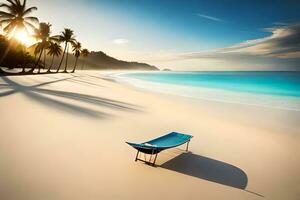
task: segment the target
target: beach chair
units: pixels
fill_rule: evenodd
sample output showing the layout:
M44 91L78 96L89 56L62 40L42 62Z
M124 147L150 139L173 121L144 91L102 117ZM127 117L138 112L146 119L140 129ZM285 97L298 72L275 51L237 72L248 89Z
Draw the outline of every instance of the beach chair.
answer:
M184 144L187 143L186 150L187 151L188 151L189 143L193 136L175 132L173 132L168 134L149 141L142 143L136 143L126 142L127 144L131 146L137 150L135 161L141 161L151 165L154 166L157 158L157 156L161 151L179 146ZM140 152L146 154L150 155L150 158L148 162L146 159L146 155L144 160L139 158L139 156ZM154 155L154 160L152 163L152 158Z

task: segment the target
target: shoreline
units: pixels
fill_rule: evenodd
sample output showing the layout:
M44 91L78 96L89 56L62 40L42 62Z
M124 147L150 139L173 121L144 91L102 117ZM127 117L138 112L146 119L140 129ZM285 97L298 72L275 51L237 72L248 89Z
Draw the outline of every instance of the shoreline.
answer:
M141 80L136 78L129 77L123 76L133 72L112 72L105 75L106 77L118 82L121 84L125 84L137 89L148 92L153 92L157 94L163 94L175 96L179 97L191 98L201 100L212 101L224 103L245 105L252 106L263 107L273 109L286 110L300 112L300 97L274 95L255 93L231 91L230 90L202 87L188 86L178 85Z

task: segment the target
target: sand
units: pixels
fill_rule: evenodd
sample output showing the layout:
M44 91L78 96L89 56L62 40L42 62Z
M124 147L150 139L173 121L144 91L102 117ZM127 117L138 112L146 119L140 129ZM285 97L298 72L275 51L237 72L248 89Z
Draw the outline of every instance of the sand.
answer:
M90 72L71 74L60 74L14 77L0 77L0 128L0 200L61 200L132 199L219 199L242 200L247 199L298 200L300 196L300 112L244 105L208 101L147 92L105 78L102 72ZM158 157L157 167L151 167L143 163L134 161L136 151L125 144L125 141L142 142L175 130L195 136L190 144L190 152L184 152L185 146L162 152Z

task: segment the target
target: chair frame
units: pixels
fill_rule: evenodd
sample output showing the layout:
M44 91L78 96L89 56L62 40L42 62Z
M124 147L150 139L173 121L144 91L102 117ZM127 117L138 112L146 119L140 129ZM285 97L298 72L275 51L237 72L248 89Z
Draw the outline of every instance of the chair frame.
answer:
M145 159L140 159L139 156L140 153L144 153L142 152L139 150L137 150L136 159L135 157L135 162L139 161L144 162L144 163L154 167L156 166L155 162L156 164L157 157L160 152L156 153L155 154L155 150L157 149L153 148L151 153L149 154L148 155L150 155L149 161L147 161L146 156L147 154L145 153L144 152ZM187 144L186 146L186 150L184 151L188 152L189 150L189 146L190 140L189 140L185 143L183 144ZM153 163L152 161L151 163L153 155L155 155Z

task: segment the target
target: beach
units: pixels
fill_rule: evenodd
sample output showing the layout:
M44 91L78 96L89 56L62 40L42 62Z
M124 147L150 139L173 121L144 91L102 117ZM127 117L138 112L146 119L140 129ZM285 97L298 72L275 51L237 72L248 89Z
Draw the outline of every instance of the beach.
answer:
M268 107L212 101L151 92L122 83L108 77L104 72L84 71L73 74L56 74L0 77L0 108L1 112L0 127L0 199L11 200L46 200L129 199L209 199L252 200L256 199L289 200L297 200L300 196L300 111L277 109ZM173 131L194 135L189 147L190 152L185 152L185 145L158 154L157 167L152 167L143 163L134 161L136 151L124 142L143 142Z

